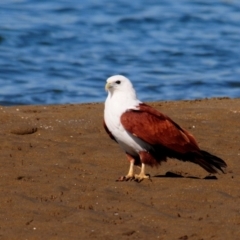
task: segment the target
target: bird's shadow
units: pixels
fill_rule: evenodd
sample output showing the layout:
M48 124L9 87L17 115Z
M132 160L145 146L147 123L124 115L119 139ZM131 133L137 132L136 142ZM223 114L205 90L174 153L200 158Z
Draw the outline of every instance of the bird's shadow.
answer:
M154 175L153 178L189 178L194 179L209 180L215 180L219 179L217 177L213 175L209 175L203 178L198 177L194 176L184 176L179 173L176 173L168 171L165 175Z

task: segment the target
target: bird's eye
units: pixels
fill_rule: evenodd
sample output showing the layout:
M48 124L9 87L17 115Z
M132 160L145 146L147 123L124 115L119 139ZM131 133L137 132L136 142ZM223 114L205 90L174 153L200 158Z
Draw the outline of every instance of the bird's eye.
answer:
M115 82L118 84L120 84L122 82L118 80L118 81Z

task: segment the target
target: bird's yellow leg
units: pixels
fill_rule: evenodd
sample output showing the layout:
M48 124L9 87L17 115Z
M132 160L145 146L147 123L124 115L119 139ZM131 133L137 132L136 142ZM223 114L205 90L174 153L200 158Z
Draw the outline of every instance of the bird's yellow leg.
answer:
M146 179L150 179L150 176L145 174L145 165L146 164L142 163L141 168L141 170L139 174L135 174L134 177L135 181L141 182L142 180Z
M134 177L134 159L130 161L130 165L129 170L126 176L125 177L126 179L130 179Z
M128 159L130 163L129 171L128 171L127 175L123 176L122 176L116 181L124 181L133 180L134 178L134 165L135 159L130 155L126 153Z

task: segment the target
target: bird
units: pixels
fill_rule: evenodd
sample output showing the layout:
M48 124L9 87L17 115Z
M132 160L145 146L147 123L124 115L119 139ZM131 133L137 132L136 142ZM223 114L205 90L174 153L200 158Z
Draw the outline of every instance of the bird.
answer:
M173 158L178 160L191 162L199 165L209 173L223 172L227 165L224 160L204 150L200 149L193 135L181 127L169 117L156 109L138 99L133 85L129 79L122 75L115 75L108 78L106 81L105 89L108 93L105 103L104 110L104 118L103 122L104 128L110 138L120 145L130 163L129 170L127 174L118 178L117 181L124 181L133 180L140 182L145 179L150 179L150 175L145 173L146 164L152 167L160 165L162 161L167 161L168 158ZM140 174L134 174L134 166L141 167Z

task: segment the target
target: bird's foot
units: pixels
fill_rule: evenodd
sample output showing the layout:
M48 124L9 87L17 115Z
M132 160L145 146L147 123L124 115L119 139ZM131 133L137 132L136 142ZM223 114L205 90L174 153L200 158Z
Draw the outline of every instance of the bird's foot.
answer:
M119 182L125 181L129 181L130 180L131 181L135 179L134 175L131 175L127 174L126 176L122 176L117 179L116 181L121 181Z
M145 179L150 179L148 180L152 181L150 177L150 174L146 174L140 173L141 174L136 174L134 175L134 179L136 182L140 182L144 180Z
M145 179L150 179L148 180L152 181L149 174L135 174L134 176L132 175L128 175L119 177L116 181L120 182L127 181L133 181L133 180L137 182L140 182L144 180Z

